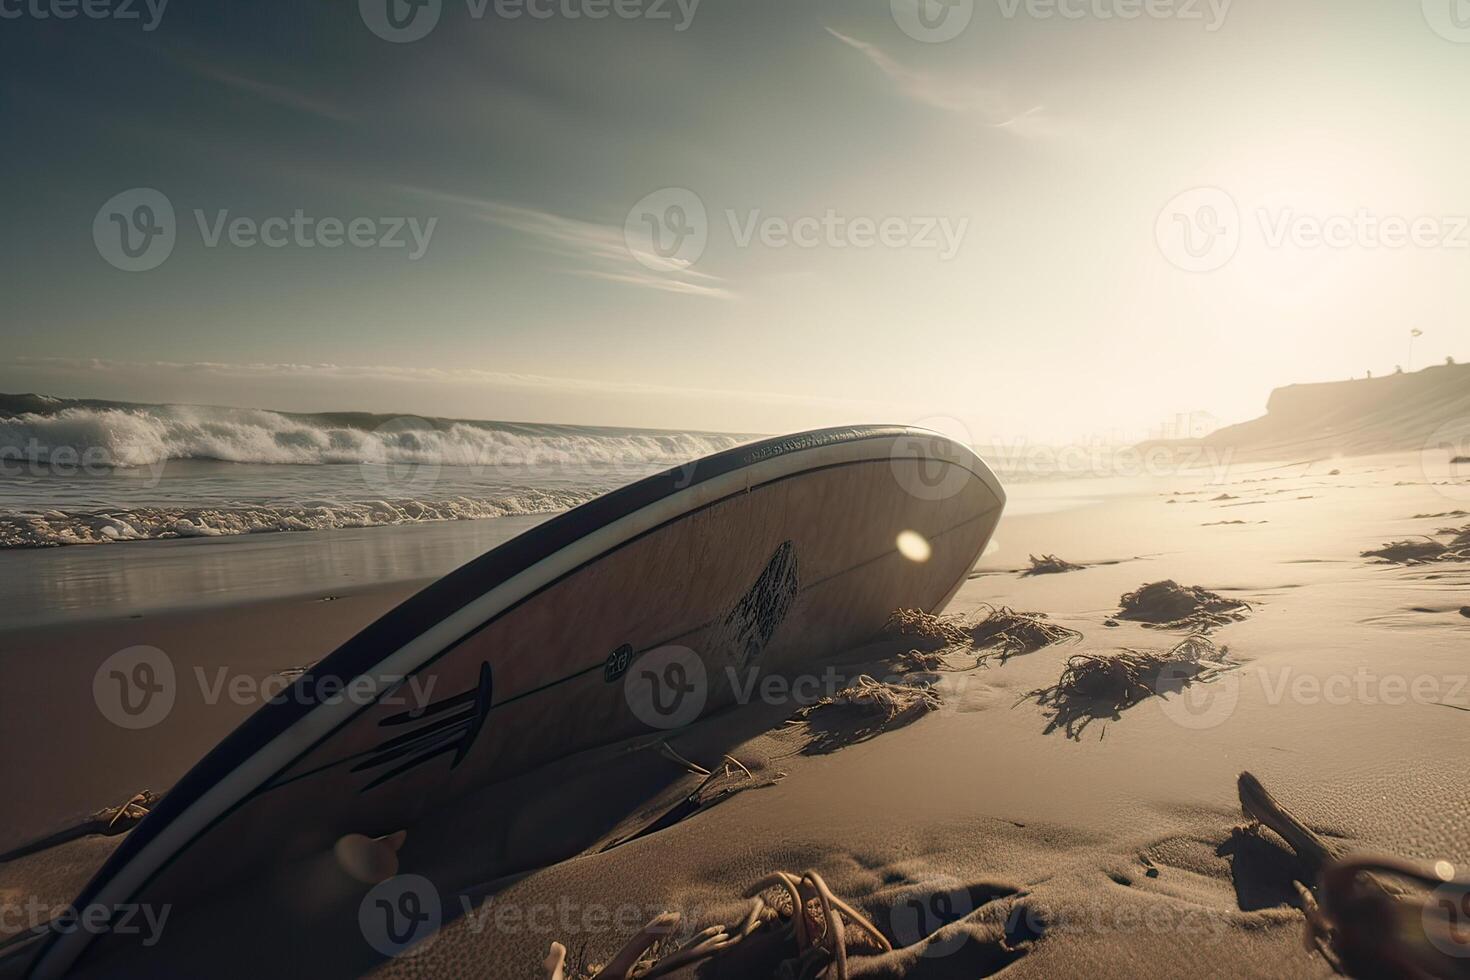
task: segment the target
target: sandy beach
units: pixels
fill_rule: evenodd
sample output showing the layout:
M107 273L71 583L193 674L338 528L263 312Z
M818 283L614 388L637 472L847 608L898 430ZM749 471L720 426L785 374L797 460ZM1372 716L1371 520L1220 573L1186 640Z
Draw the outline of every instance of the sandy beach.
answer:
M944 669L925 674L942 703L911 722L818 738L813 722L786 723L800 707L864 674L910 684L891 638L851 652L817 673L666 736L647 737L581 754L482 792L408 830L398 870L430 881L443 927L399 956L386 956L364 937L357 912L365 891L325 855L309 868L273 873L171 913L156 946L88 969L185 976L217 971L227 948L230 974L534 977L554 940L585 963L603 962L657 912L680 911L685 931L740 920L749 887L771 872L813 869L887 935L895 951L851 960L852 976L1103 975L1312 976L1332 973L1324 957L1304 950L1293 854L1273 835L1245 833L1235 779L1247 769L1316 831L1347 848L1427 860L1470 861L1463 745L1470 702L1465 658L1470 566L1453 562L1405 565L1361 557L1384 543L1462 525L1470 481L1428 480L1417 453L1020 485L990 549L946 612L974 620L996 606L1037 612L1079 636L1003 660L951 649ZM160 792L253 708L250 698L283 671L312 662L421 584L414 580L135 615L119 607L92 621L11 629L0 641L10 688L45 690L46 699L11 701L1 717L12 779L8 849L21 847L144 790ZM1231 668L1212 680L1088 719L1072 736L1030 693L1054 685L1071 655L1169 649L1187 633L1116 619L1123 594L1166 578L1248 604L1241 617L1209 631ZM177 703L161 725L123 731L99 713L91 679L106 656L136 643L167 649L180 674ZM0 892L12 912L29 900L63 906L121 837L91 835L10 858L0 868ZM26 918L8 915L7 976L25 961ZM1054 554L1083 567L1059 574L1026 575L1030 555ZM698 976L758 975L760 964L714 958ZM738 762L712 789L678 757L708 771ZM220 696L221 675L240 685L242 697ZM424 527L361 532L422 535Z

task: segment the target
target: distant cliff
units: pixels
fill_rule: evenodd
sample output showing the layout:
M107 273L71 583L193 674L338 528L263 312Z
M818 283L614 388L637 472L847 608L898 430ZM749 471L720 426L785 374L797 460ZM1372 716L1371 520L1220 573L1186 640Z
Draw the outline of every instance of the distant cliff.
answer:
M1427 441L1438 433L1451 441L1470 439L1470 365L1441 365L1414 372L1360 380L1287 386L1271 392L1265 416L1219 430L1202 440L1205 446L1261 457L1285 458L1305 453L1359 455L1424 448Z

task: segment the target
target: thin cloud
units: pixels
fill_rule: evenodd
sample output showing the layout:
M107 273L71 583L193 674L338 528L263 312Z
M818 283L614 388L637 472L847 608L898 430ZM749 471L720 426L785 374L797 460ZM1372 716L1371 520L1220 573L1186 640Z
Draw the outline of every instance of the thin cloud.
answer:
M346 122L352 120L352 115L327 102L289 87L236 73L205 62L188 58L174 57L175 62L195 74L268 102L313 116L340 122Z
M724 299L733 298L734 294L722 285L719 277L691 269L685 264L669 261L666 269L654 270L640 264L627 247L622 228L590 222L505 202L414 187L405 187L401 190L453 206L467 216L529 236L544 250L579 263L579 267L569 270L572 274L659 291Z
M906 95L916 101L950 112L982 115L992 127L1026 135L1039 135L1044 129L1040 125L1044 107L1037 105L1018 113L999 90L955 81L907 68L875 45L826 27L827 32L842 43L861 53Z

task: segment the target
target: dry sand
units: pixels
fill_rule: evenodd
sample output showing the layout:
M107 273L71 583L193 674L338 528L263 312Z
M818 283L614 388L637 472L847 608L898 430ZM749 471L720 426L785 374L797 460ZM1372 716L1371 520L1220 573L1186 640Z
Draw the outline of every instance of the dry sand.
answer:
M358 925L366 885L352 881L326 856L173 911L157 948L90 965L92 974L535 977L553 939L582 963L603 961L656 911L679 910L690 926L738 922L749 886L773 871L815 869L899 948L889 954L851 959L852 976L1314 976L1332 973L1325 959L1304 949L1290 854L1274 837L1243 834L1235 777L1248 769L1314 828L1345 846L1470 865L1469 640L1470 563L1386 565L1359 556L1366 548L1470 520L1413 516L1470 509L1470 481L1430 485L1415 455L1231 468L1214 482L1204 474L1020 488L992 547L949 611L979 613L987 603L1044 612L1081 639L934 677L943 705L907 724L856 736L783 723L800 705L756 700L667 737L679 755L716 771L727 754L744 765L701 791L708 806L679 818L678 805L703 784L646 738L582 755L489 789L409 831L398 871L428 878L443 908L441 930L397 959L373 951ZM8 848L145 788L161 791L249 708L184 703L157 729L124 733L97 717L89 684L100 658L131 642L163 646L258 677L315 659L405 593L401 587L363 591L326 604L306 599L4 635L7 710L0 717L9 773ZM1055 683L1073 653L1167 649L1183 635L1113 618L1123 594L1164 578L1249 602L1250 614L1210 633L1238 666L1211 682L1097 718L1072 739L1027 692ZM0 900L65 904L119 838L92 836L0 864ZM778 951L754 944L706 966L698 976L769 976ZM879 644L842 658L841 677L888 672L895 647ZM1060 574L1024 576L1028 555L1055 554L1085 567ZM18 944L0 972L14 976L26 956ZM1082 505L1049 511L1045 500L1064 497ZM44 693L15 703L16 689ZM7 916L12 936L25 920Z

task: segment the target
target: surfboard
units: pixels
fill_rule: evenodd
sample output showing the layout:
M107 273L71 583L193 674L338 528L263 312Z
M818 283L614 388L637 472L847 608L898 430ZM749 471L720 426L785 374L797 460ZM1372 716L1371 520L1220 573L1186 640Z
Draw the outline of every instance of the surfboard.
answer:
M464 795L579 750L689 724L734 703L750 671L790 672L873 638L898 607L938 611L952 598L987 545L1004 509L1005 493L978 455L939 434L903 426L864 426L811 431L740 446L632 483L542 523L438 580L361 631L258 710L189 771L120 845L78 898L75 907L113 916L140 903L173 903L275 864L328 851L343 834L390 834ZM103 928L50 935L31 966L34 977L59 976L126 938Z

